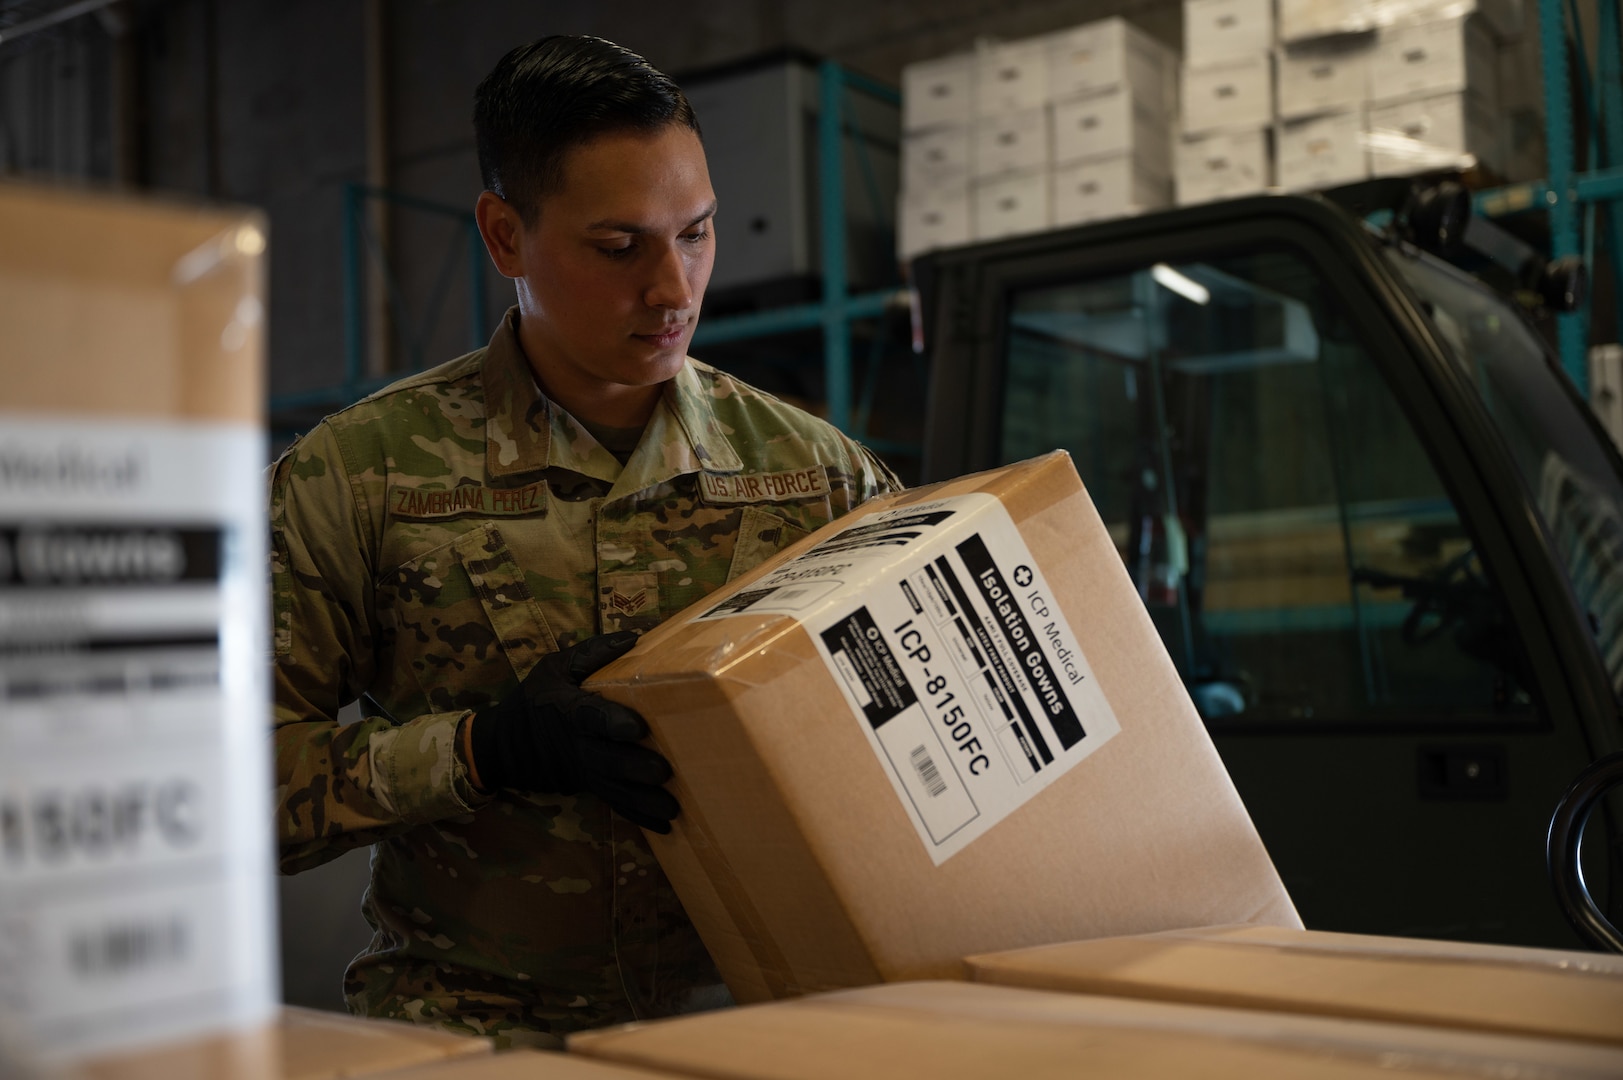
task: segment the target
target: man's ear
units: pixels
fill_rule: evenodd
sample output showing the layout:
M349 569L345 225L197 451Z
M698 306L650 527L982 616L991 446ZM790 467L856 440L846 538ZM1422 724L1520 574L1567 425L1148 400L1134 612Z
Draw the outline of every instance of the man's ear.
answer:
M480 193L475 208L476 222L487 251L499 273L510 279L521 278L524 272L520 241L523 224L522 217L516 208L496 194L488 190Z

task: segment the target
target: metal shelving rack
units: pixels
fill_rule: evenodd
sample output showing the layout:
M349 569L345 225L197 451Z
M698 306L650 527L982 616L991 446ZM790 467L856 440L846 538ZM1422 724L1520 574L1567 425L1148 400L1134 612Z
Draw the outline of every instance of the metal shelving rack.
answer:
M817 184L823 291L820 301L701 321L693 343L697 347L814 329L822 331L828 419L842 431L863 438L868 408L853 409L852 326L857 321L881 317L890 307L908 304L908 294L899 287L852 293L848 279L845 192L846 95L855 91L895 104L900 100L897 90L827 60L820 65ZM365 226L369 200L459 221L467 234L470 288L470 349L484 346L491 328L485 325L484 250L472 212L389 190L351 183L344 188L344 268L345 356L341 382L272 398L271 415L328 406L339 408L411 373L407 369L379 376L365 373L364 308L366 259L383 265L383 255ZM391 318L397 329L409 329L398 286L384 265L382 278L389 295ZM915 452L917 447L870 437L864 440L878 452ZM407 334L408 347L417 337Z
M1547 172L1545 179L1483 192L1476 196L1477 211L1492 217L1539 210L1549 213L1550 258L1581 257L1592 272L1599 219L1605 218L1604 242L1611 261L1614 299L1623 286L1623 29L1619 16L1619 0L1597 0L1596 71L1589 72L1583 24L1575 0L1537 0L1546 111ZM1588 397L1588 305L1583 310L1557 316L1557 344L1563 367L1584 397ZM1568 56L1569 26L1579 69L1578 90L1589 133L1586 171L1577 172L1572 83Z

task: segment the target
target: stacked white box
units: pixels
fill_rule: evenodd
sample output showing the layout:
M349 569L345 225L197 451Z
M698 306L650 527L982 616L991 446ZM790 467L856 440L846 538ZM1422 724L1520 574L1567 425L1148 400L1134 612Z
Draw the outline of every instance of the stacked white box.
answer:
M1271 183L1269 132L1263 128L1212 132L1180 139L1174 153L1176 198L1179 205L1188 205L1258 193L1266 190Z
M1287 191L1300 191L1334 187L1367 179L1371 173L1366 144L1364 112L1361 106L1355 110L1329 113L1298 120L1282 122L1277 131L1277 186Z
M1128 93L1142 109L1165 118L1176 109L1177 58L1174 52L1160 42L1119 17L1078 26L1049 36L1047 49L1050 98L1054 103L1065 103L1090 95L1118 91Z
M1167 174L1150 170L1133 154L1119 154L1109 158L1081 161L1059 166L1053 171L1052 218L1054 226L1068 226L1164 208L1172 204L1173 182Z
M1504 40L1513 39L1524 30L1524 0L1278 0L1278 35L1281 42L1290 43L1342 34L1360 33L1406 25L1433 22L1476 14L1493 34Z
M974 128L972 143L972 180L977 181L995 178L1007 173L1047 167L1051 160L1048 112L1040 106L979 119Z
M978 182L973 186L972 220L975 239L986 240L1039 231L1048 228L1051 222L1050 197L1051 174L1048 167Z
M1372 170L1375 176L1393 176L1457 167L1473 159L1495 167L1500 157L1495 118L1483 98L1458 91L1370 107L1369 134Z
M1471 18L1459 18L1396 27L1381 31L1371 63L1371 99L1378 103L1451 92L1468 92L1483 98L1491 109L1495 83L1496 54L1491 37L1483 25Z
M1278 53L1276 113L1282 119L1297 119L1325 112L1361 110L1369 99L1372 67L1377 48L1376 36L1367 34L1284 46Z
M963 54L928 60L908 65L902 71L903 101L902 109L904 130L909 133L955 126L967 128L974 116L974 79L976 67L974 54Z
M1053 111L1053 158L1059 168L1082 160L1131 154L1147 170L1161 177L1171 177L1171 143L1167 117L1152 112L1126 88L1054 105Z
M975 52L975 81L973 94L976 118L988 118L1043 106L1049 99L1046 40L1039 38L984 46Z
M1190 68L1201 68L1231 60L1246 59L1267 53L1273 46L1275 37L1273 0L1184 0L1185 64Z
M1273 118L1272 56L1266 52L1247 58L1230 60L1208 67L1185 69L1182 82L1182 130L1187 135L1229 128L1265 128Z

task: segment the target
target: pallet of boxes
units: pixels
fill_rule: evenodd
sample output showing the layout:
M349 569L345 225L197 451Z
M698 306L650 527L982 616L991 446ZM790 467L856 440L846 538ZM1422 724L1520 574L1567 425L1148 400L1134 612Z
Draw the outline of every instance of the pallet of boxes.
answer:
M1111 18L1020 41L981 44L974 51L912 64L903 71L903 185L898 215L898 255L904 262L925 251L1142 212L1171 205L1170 133L1175 105L1176 54L1172 50L1122 18Z
M1483 167L1491 174L1505 174L1504 138L1499 128L1499 48L1520 31L1520 13L1513 0L1473 5L1424 0L1280 0L1277 13L1271 0L1184 0L1185 61L1177 161L1178 203L1185 205L1258 192L1272 186L1289 193L1331 188L1374 178Z

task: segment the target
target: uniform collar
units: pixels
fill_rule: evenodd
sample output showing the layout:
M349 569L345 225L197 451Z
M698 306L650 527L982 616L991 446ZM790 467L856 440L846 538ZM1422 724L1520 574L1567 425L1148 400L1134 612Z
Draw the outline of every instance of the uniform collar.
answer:
M620 492L641 490L684 474L702 471L733 473L742 469L742 462L715 415L707 382L697 373L691 358L667 386L637 449L624 468L562 409L541 394L517 336L518 308L509 309L490 340L481 371L486 404L487 476L494 481L555 467L603 480Z

